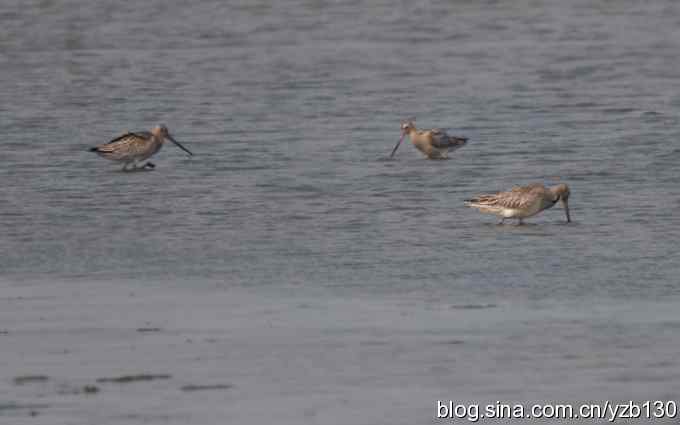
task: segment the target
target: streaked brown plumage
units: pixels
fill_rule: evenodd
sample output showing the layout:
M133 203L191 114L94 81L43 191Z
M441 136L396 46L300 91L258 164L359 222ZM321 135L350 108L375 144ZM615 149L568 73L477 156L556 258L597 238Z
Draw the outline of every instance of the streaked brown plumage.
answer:
M554 206L559 201L561 201L565 210L567 222L571 222L568 203L570 191L566 184L561 184L548 188L539 183L515 187L509 191L490 194L481 195L466 201L466 205L477 209L483 212L495 214L502 218L501 223L508 218L517 218L521 225L524 218L528 218Z
M415 147L429 159L447 159L448 153L461 147L467 143L467 138L448 135L444 130L438 129L434 129L422 131L417 130L413 121L409 120L401 123L401 137L389 157L393 157L404 138L408 136Z
M127 167L132 164L132 169L138 169L137 163L146 160L158 152L161 148L166 138L168 139L190 155L194 155L172 137L164 125L155 126L150 132L145 131L137 132L128 132L114 139L107 143L90 149L90 151L110 160L124 163L123 170L127 170ZM147 167L154 168L154 164L147 162L142 168Z

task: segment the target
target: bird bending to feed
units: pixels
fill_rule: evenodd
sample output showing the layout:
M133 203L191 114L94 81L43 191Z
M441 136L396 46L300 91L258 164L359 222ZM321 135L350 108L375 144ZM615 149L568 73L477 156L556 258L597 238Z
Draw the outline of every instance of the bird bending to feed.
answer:
M165 140L168 139L190 155L194 155L190 151L183 146L170 135L167 128L163 124L155 127L149 132L145 131L137 132L128 132L114 139L107 143L90 149L90 150L107 159L118 162L123 163L123 171L128 170L128 166L132 163L132 171L138 168L137 162L146 160L158 152L161 148ZM155 168L154 164L147 162L140 168Z
M519 219L518 224L523 224L523 219L533 216L543 211L553 207L558 201L561 201L565 211L567 222L571 222L568 203L570 192L569 187L565 184L561 184L548 188L539 183L515 187L509 191L492 194L481 195L466 201L466 205L470 207L476 208L482 212L496 214L502 218L500 224L504 223L505 219L512 218Z
M408 136L415 147L429 159L447 159L448 153L457 149L465 145L468 139L464 137L449 136L444 130L439 129L435 129L423 131L418 130L412 120L408 120L401 123L401 137L391 153L390 158L394 156L397 150L405 137Z

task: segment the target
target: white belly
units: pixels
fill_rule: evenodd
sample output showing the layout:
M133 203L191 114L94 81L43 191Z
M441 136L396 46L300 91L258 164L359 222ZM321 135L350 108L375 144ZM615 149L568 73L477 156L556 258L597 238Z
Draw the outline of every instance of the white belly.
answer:
M538 213L542 210L540 202L536 202L535 205L530 206L530 207L525 209L521 209L503 208L500 215L505 218L527 218L532 216Z

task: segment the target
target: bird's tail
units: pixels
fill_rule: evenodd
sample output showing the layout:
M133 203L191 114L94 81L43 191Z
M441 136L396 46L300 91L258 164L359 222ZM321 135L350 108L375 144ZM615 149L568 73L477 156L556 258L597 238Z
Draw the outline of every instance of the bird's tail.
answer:
M99 152L99 148L97 147L91 147L93 148L89 148L88 151L91 152Z
M483 212L495 213L498 211L498 207L496 204L496 198L492 195L481 195L474 198L465 200L464 203L466 206L477 209Z
M468 138L464 137L451 136L449 139L449 148L454 148L454 149L462 147L467 144Z

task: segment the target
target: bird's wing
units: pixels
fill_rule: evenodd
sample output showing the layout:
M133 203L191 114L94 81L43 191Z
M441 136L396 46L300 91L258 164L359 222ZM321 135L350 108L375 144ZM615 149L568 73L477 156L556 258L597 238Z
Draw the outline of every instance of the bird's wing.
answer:
M147 140L151 137L151 133L142 131L143 132L128 132L108 142L93 149L93 151L106 155L107 157L120 160L133 157L138 154L143 147L143 143L139 142Z
M459 147L463 145L467 142L467 138L459 137L452 136L448 135L446 131L441 129L431 129L429 133L433 146L440 148L448 148Z
M547 190L542 184L537 183L524 186L517 186L508 191L489 195L481 195L469 201L478 204L508 208L524 208L536 202L537 198L544 197Z
M428 131L430 137L432 141L432 144L436 147L445 147L448 142L448 137L447 132L441 129L436 128Z
M108 145L128 139L133 139L137 138L146 140L152 137L151 133L146 131L142 131L138 132L127 132L113 139L102 146Z

